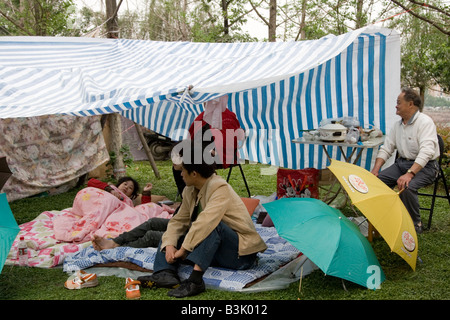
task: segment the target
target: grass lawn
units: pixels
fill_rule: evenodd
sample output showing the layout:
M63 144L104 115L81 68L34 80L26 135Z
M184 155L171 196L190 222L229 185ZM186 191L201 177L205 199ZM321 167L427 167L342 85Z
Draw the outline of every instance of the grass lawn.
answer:
M449 247L450 223L448 202L443 199L437 199L432 228L419 235L419 255L422 262L418 262L415 273L396 253L391 253L389 248L382 238L376 238L373 242L373 248L386 275L386 280L382 284L380 290L369 290L345 280L345 290L341 279L325 275L320 269L302 279L301 293L299 290L299 283L292 283L288 289L256 293L242 293L211 290L194 297L194 300L351 300L447 300L450 296L450 252ZM125 300L124 285L126 280L114 276L100 277L100 283L97 287L78 290L66 290L63 285L68 276L59 268L49 269L29 268L13 266L4 266L0 279L0 300ZM10 205L17 222L21 224L32 220L42 212L48 210L60 210L71 206L78 189L63 194L45 197L36 197L14 201ZM176 189L171 170L171 161L158 161L158 167L162 179L156 179L148 162L136 162L127 170L127 174L137 179L142 186L150 180L154 185L153 194L165 195L171 199L175 199ZM269 195L276 191L276 175L261 175L261 169L268 169L263 165L247 164L243 166L252 195ZM167 289L142 289L141 300L172 300L167 295ZM238 169L233 169L231 184L240 195L246 196L246 190ZM428 214L423 213L423 221L427 222ZM350 211L347 207L341 210L348 215ZM219 170L219 174L225 177L226 172ZM423 198L421 202L430 202L430 199Z

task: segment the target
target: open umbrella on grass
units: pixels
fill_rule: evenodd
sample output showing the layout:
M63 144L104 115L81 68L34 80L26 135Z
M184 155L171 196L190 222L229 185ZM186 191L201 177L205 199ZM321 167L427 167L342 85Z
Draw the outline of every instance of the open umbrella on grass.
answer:
M412 219L406 208L397 193L385 184L377 177L365 169L356 165L336 160L332 160L329 168L339 181L347 193L353 203L363 214L385 240L391 250L396 253L401 257L415 270L418 251L418 243L417 236Z
M11 248L11 246L20 230L8 204L7 199L5 193L0 193L0 274L2 270L8 254ZM11 172L6 161L6 157L0 157L0 191L12 173Z
M304 254L326 274L348 280L370 289L376 289L385 280L385 276L369 242L361 233L358 227L336 209L329 206L320 200L312 198L283 198L263 205L271 218L279 235L288 241Z
M20 229L12 213L7 200L5 193L0 193L0 274L2 270L7 257L13 243Z

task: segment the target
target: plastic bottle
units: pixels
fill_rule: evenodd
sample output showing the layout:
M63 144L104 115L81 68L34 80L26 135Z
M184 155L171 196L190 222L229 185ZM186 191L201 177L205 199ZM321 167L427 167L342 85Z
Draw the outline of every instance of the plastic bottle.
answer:
M23 236L21 236L18 245L18 255L19 265L22 266L28 266L28 251L27 244L25 241Z

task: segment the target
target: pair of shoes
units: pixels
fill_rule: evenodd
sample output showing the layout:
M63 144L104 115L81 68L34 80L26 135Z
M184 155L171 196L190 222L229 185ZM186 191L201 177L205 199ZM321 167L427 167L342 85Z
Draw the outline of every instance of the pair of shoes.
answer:
M423 232L423 225L421 224L417 224L419 225L415 225L415 229L417 234L422 234Z
M71 290L74 289L80 289L90 287L94 287L98 285L98 279L96 274L95 273L91 274L86 272L82 270L79 270L68 278L69 279L65 282L64 287Z
M170 270L161 270L149 276L142 276L137 278L138 281L140 281L143 288L154 288L152 287L161 288L168 288L172 289L177 287L181 284L178 275L174 271Z
M130 300L135 300L140 299L141 296L140 291L139 284L140 286L140 281L134 280L130 278L127 278L126 281L125 290L126 288L126 298Z
M205 291L205 284L203 280L198 284L193 282L188 279L188 280L183 281L180 286L176 288L169 291L168 295L172 297L180 298L197 295Z

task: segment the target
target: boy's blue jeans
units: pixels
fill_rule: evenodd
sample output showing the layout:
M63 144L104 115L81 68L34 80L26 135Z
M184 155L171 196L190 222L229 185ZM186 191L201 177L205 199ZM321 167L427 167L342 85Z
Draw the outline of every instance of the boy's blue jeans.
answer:
M252 267L256 260L257 255L256 253L239 257L238 250L238 234L225 224L222 221L211 233L207 238L203 241L190 253L188 255L186 259L199 266L204 271L211 266L217 266L230 269L240 270ZM161 242L160 243L156 255L154 265L154 272L170 269L176 272L180 263L169 264L166 260L165 253L160 250ZM181 237L178 242L178 247L179 249L185 237Z

